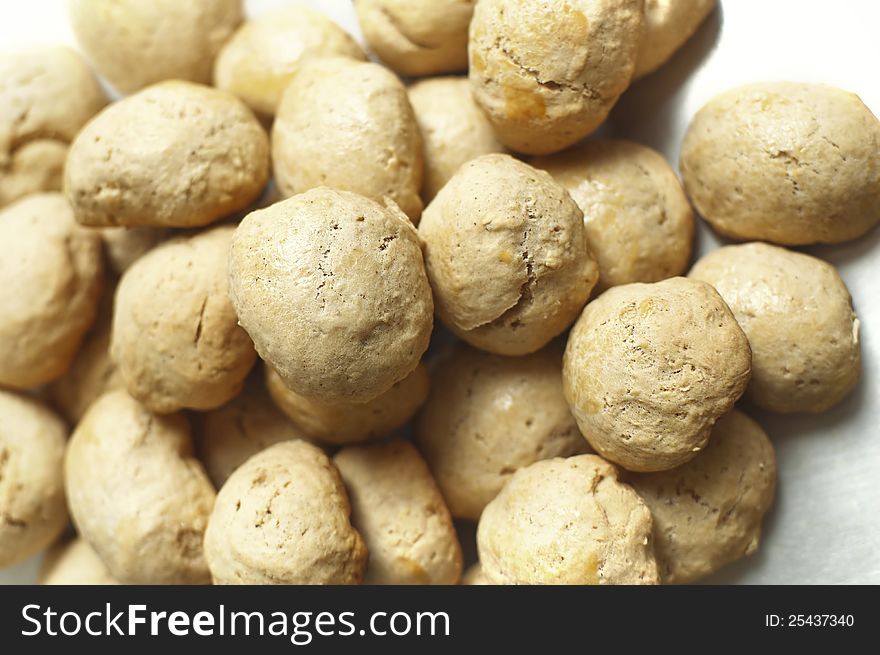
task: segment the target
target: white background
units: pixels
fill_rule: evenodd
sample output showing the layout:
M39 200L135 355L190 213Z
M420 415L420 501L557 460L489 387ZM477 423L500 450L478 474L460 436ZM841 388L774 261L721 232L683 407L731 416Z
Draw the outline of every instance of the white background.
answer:
M774 416L744 408L764 424L777 448L779 465L778 501L766 521L764 543L757 554L720 572L710 582L763 583L880 583L880 299L880 228L864 238L842 246L806 249L838 266L850 289L862 324L863 379L855 392L839 406L823 415ZM880 81L876 72L880 59L880 1L864 0L721 0L721 5L689 43L660 71L636 83L623 97L600 134L631 138L658 149L675 165L680 142L689 117L714 94L738 84L763 80L790 80L824 82L857 92L875 114L880 113ZM74 44L62 0L0 1L0 50L37 42ZM360 39L350 0L315 0L307 3L326 12ZM36 562L0 573L0 582L34 581ZM719 240L701 224L696 249L700 254L717 246ZM252 16L284 1L254 0L246 3Z

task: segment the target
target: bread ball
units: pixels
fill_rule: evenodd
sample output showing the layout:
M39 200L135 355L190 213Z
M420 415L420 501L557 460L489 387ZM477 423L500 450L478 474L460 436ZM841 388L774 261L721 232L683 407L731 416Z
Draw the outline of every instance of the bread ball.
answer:
M61 190L64 164L69 144L82 126L106 104L106 98L92 72L78 54L67 47L52 46L17 51L0 54L0 208L32 192Z
M713 98L693 117L682 144L680 164L685 187L697 210L719 234L735 239L770 241L785 245L843 242L864 235L880 221L880 122L855 94L824 85L789 82L773 82L741 86Z
M514 150L530 154L547 154L564 149L592 132L602 123L622 92L628 87L634 68L642 32L642 0L570 0L564 4L541 0L482 0L476 5L470 26L469 73L477 102L486 112L501 142Z
M552 346L537 353L523 357L509 358L489 354L467 347L459 347L448 357L437 362L432 371L432 391L416 425L417 443L446 499L453 516L477 521L484 509L517 470L542 459L583 453L589 450L566 403L562 386L561 349Z
M504 148L496 138L490 122L474 100L469 81L463 77L443 77L422 80L409 87L408 94L424 143L424 179L422 189L422 198L429 203L463 164L482 155L503 152Z
M124 584L206 584L210 579L202 548L203 535L216 494L202 467L193 457L189 423L183 414L177 413L163 416L152 414L122 390L106 393L92 405L75 430L67 448L64 470L65 484L70 511L78 532L95 550L113 578Z
M741 412L734 410L717 421L707 448L688 463L669 471L631 475L627 479L652 512L654 524L654 547L663 583L687 583L713 573L726 564L756 551L759 544L762 519L773 502L776 478L776 467L774 449L766 434L757 423Z
M196 451L214 485L219 489L236 469L252 456L279 442L302 438L303 434L276 406L268 395L260 375L251 375L240 394L221 407L195 416Z
M101 74L121 93L128 94L154 83L172 79L188 80L206 84L210 83L214 58L243 18L243 0L203 0L182 2L174 0L70 0L69 7L71 25L80 46Z
M243 23L221 49L215 64L214 75L216 87L234 93L256 112L265 116L273 116L283 93L294 73L303 61L313 57L342 56L360 60L367 59L362 49L348 33L323 14L304 5L292 5L275 9Z
M119 276L132 265L137 259L163 241L168 235L168 231L164 229L151 227L109 227L101 229L105 253L110 269Z
M367 552L360 534L351 526L349 502L337 469L320 449L303 441L296 440L276 444L250 458L232 474L219 492L205 538L205 550L215 584L355 584L361 581L366 564Z
M480 562L486 577L496 584L658 584L658 570L653 551L651 514L642 499L627 485L619 481L617 468L595 455L581 455L565 459L557 458L536 462L516 472L498 496L487 506L479 522L477 537Z
M0 569L13 565L32 557L51 544L63 530L68 520L62 476L62 467L67 431L62 421L51 411L37 400L17 394L0 391Z
M38 582L43 585L116 585L120 584L111 575L92 547L79 537L69 541L56 544L47 554L42 563Z
M362 31L371 49L389 67L402 75L419 76L463 70L467 67L468 29L476 0L354 0L355 7Z
M652 72L665 63L697 30L702 23L715 7L715 0L645 0L644 13L644 31L639 46L633 78L639 78Z
M567 190L583 212L586 232L590 247L598 262L600 276L595 291L601 291L613 286L635 282L653 282L681 274L687 266L691 255L694 227L693 212L675 173L660 153L636 143L617 140L587 141L564 152L532 160L532 165L547 171Z
M0 243L5 244L6 251L0 259L0 386L23 389L42 385L61 377L70 366L86 334L94 322L104 282L100 235L77 225L69 205L60 193L47 193L28 196L0 210Z
M583 215L567 192L547 174L504 154L482 155L462 166L426 209L418 231L425 243L425 261L440 319L460 338L479 348L502 355L523 355L539 350L572 323L582 309L597 279L597 265L589 249L583 225Z
M327 444L344 445L382 438L402 427L412 418L428 397L429 377L425 368L420 364L408 376L396 383L387 391L367 402L323 401L298 394L288 388L278 374L270 367L266 366L266 385L273 400L302 433L310 438Z
M599 454L631 471L658 471L680 466L697 455L706 445L714 422L731 408L747 387L751 370L751 353L748 340L724 300L709 284L685 278L674 278L651 284L636 283L614 287L589 303L570 333L564 359L563 377L565 394L582 433Z
M155 85L111 105L95 117L78 135L71 146L65 170L64 189L79 222L93 227L120 226L196 227L206 225L248 205L259 196L267 180L269 168L268 137L248 107L232 95L209 87L182 81L170 81Z
M467 569L464 573L461 580L461 584L466 585L477 585L475 586L489 585L493 584L483 572L481 565L477 562Z
M353 193L319 187L248 215L235 231L229 263L230 296L243 327L250 334L261 357L276 370L286 386L298 394L324 401L366 402L380 396L415 369L427 347L433 325L431 292L424 268L418 233L392 202L384 206Z
M730 307L748 338L752 349L752 377L747 393L751 401L762 408L783 413L825 411L843 399L857 384L860 372L859 321L854 312L848 289L833 265L811 256L762 243L722 247L707 254L696 263L688 276L712 284Z
M462 572L462 552L450 515L443 498L423 459L409 442L396 440L369 446L350 446L343 449L333 458L350 496L352 508L352 522L363 536L369 553L369 559L364 578L364 584L457 584Z
M166 413L186 408L205 410L216 408L231 400L240 390L256 358L254 347L246 332L240 326L228 294L227 261L235 226L226 225L190 236L171 240L149 252L124 273L117 289L112 332L111 353L129 393L152 412Z
M272 132L272 155L276 182L284 197L322 186L354 192L378 201L390 197L412 221L417 222L423 208L419 195L423 172L423 155L421 137L404 86L395 75L378 64L343 58L320 58L302 62L293 75L279 106Z

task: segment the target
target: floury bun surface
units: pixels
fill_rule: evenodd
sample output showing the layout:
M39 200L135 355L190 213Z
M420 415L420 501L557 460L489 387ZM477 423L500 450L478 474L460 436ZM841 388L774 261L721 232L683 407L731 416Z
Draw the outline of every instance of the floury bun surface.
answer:
M362 538L350 521L350 504L338 470L320 449L303 441L296 440L276 444L252 457L233 473L219 492L205 538L205 551L215 584L356 584L362 581L367 559L367 551Z
M567 148L596 129L629 84L634 68L641 38L643 21L642 0L573 0L563 3L540 0L481 0L476 6L470 26L469 73L477 102L485 110L501 141L515 151L531 154L547 154Z
M665 63L694 34L716 5L716 0L644 0L644 31L639 47L633 79L649 74Z
M685 188L699 213L722 235L741 240L762 240L787 245L842 242L864 235L880 221L880 122L855 94L831 86L791 82L768 82L737 87L710 100L693 118L682 143L680 163Z
M81 227L75 221L69 205L60 193L32 194L0 210L0 243L7 244L0 260L0 386L24 389L38 386L58 379L69 369L84 338L95 319L104 283L104 273L100 234Z
M276 370L287 387L301 395L324 401L366 402L380 396L415 369L428 345L433 325L433 305L417 230L392 202L385 207L358 194L319 187L248 215L235 230L229 263L230 295L242 326L249 333L261 357Z
M289 196L322 186L358 193L380 202L387 196L416 224L423 209L419 194L423 173L423 147L419 131L404 85L394 74L378 64L337 57L314 59L302 63L292 78L279 106L272 132L272 155L276 182L283 196Z
M71 541L57 544L47 553L40 570L39 583L43 585L116 585L120 584L111 575L92 547L86 542L80 538L76 538Z
M631 282L654 282L683 273L690 259L694 230L693 212L675 173L659 152L636 143L618 140L591 140L558 154L532 159L531 164L550 173L571 195L584 213L585 228L591 249L598 261L599 275L596 291Z
M355 0L355 6L362 31L370 47L387 66L404 76L419 76L464 70L467 66L468 30L476 0Z
M702 257L690 271L689 277L707 282L715 287L730 307L748 338L752 349L752 378L747 392L751 401L762 408L779 412L822 412L837 404L855 387L860 375L859 321L853 309L849 290L834 267L818 258L762 243L752 243L719 248Z
M619 481L617 468L596 455L581 455L564 459L558 458L537 462L517 472L500 493L487 507L480 519L477 536L479 556L483 573L494 584L658 584L659 578L652 542L652 519L649 509L631 487Z
M0 56L0 208L30 193L60 190L68 146L82 126L104 106L107 100L95 76L79 55L69 48L53 46L8 52Z
M562 186L549 175L505 154L484 155L463 165L426 209L418 230L425 244L425 261L440 319L459 337L477 348L504 355L522 355L537 351L567 328L579 314L597 279L598 270L585 235L582 212Z
M243 0L201 0L195 1L165 0L70 0L69 7L70 21L79 43L95 67L121 93L128 94L154 83L170 79L186 80L210 84L214 57L241 21L244 13Z
M751 371L751 353L748 340L727 305L713 287L703 282L679 277L651 284L637 283L614 287L589 303L570 333L564 360L563 380L566 397L581 430L594 449L605 458L631 471L660 471L680 466L697 455L706 446L714 421L731 409L747 387Z
M152 86L110 105L85 126L71 145L65 171L64 188L79 223L93 227L122 226L196 227L208 224L246 207L260 196L269 175L269 143L265 131L247 106L231 94L203 85L180 81L167 81Z
M234 226L221 226L191 236L174 239L156 248L138 260L121 278L116 294L111 345L111 354L129 393L153 412L166 413L185 408L206 410L216 408L230 400L239 392L256 358L254 347L246 332L241 328L228 295L227 263Z
M215 63L215 83L217 87L235 94L262 116L273 116L285 89L302 62L315 57L342 56L365 61L366 56L362 49L350 35L323 14L304 5L292 5L270 11L244 23L224 45Z

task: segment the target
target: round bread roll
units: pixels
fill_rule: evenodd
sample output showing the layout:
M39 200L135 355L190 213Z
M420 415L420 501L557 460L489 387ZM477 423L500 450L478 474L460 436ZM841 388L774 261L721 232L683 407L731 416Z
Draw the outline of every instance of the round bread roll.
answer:
M122 390L106 393L92 405L77 427L67 447L64 474L69 508L78 532L94 549L113 577L122 584L183 584L208 583L210 579L202 548L203 535L216 494L202 467L192 455L189 423L184 415L179 413L162 416L151 414Z
M92 547L79 537L71 541L56 544L47 554L41 567L39 578L39 583L43 585L116 585L120 584L111 575Z
M685 270L691 255L694 228L693 213L676 175L660 153L633 142L614 140L586 142L562 153L532 160L532 165L549 172L569 193L582 210L588 240L599 266L598 292L613 286L635 282L653 282L681 274Z
M750 375L751 353L748 340L721 296L709 284L684 278L674 278L651 284L638 283L611 288L588 305L570 333L564 359L563 378L566 398L584 436L600 455L632 471L658 471L673 468L690 460L706 446L713 423L730 409L746 388Z
M747 393L750 400L762 408L783 413L825 411L843 399L857 384L860 373L859 321L854 312L849 291L835 268L820 259L762 243L723 247L707 254L696 263L688 276L712 284L730 307L748 338L752 349L752 377Z
M326 16L303 5L293 5L276 9L244 23L224 45L215 61L214 76L216 86L239 97L255 111L265 116L273 116L283 93L300 64L310 57L342 56L365 61L366 56L362 49L350 35Z
M687 583L713 573L726 564L756 551L759 544L762 519L773 502L776 478L776 466L773 446L759 425L743 413L734 410L717 421L707 448L688 463L670 471L632 475L627 480L650 509L654 523L654 546L662 581L666 583Z
M56 539L67 524L68 516L65 504L62 467L67 431L62 421L50 410L35 399L11 393L0 391L0 569L11 566L39 553Z
M480 563L478 562L467 569L464 573L461 580L461 585L475 585L480 586L493 584L483 572Z
M105 253L111 270L119 276L132 265L137 259L157 245L167 237L167 230L150 227L110 227L101 229Z
M280 377L270 366L266 366L266 383L269 393L276 404L306 437L328 444L344 445L382 438L402 427L412 418L428 397L429 377L425 368L420 363L413 372L377 397L364 403L332 401L322 401L299 394L289 389Z
M644 13L644 33L639 44L633 79L638 78L653 72L667 61L693 35L715 6L715 0L645 0Z
M468 29L474 8L475 0L354 0L355 7L362 31L371 49L390 68L404 76L419 76L463 70L467 67Z
M723 93L706 104L693 118L682 143L680 166L685 187L698 212L722 235L741 240L764 240L786 245L841 242L864 235L880 221L880 122L856 95L830 86L788 82L751 84Z
M268 137L250 110L234 96L212 88L181 81L170 81L155 85L109 106L84 127L71 146L65 170L64 188L78 221L87 226L142 226L195 227L205 225L247 206L259 196L267 180L269 169Z
M657 564L653 553L651 514L643 501L629 486L619 481L617 468L595 455L581 455L565 459L558 458L536 462L514 474L501 492L486 508L479 522L477 539L480 562L486 578L497 584L655 584L659 582Z
M507 358L485 353L466 347L459 347L447 358L438 362L432 372L432 391L416 425L417 441L454 517L477 521L484 509L516 471L541 459L578 454L589 450L566 403L562 388L561 353L559 348L552 346L535 354L516 358Z
M77 53L67 47L51 46L0 54L0 207L31 193L61 189L64 164L69 144L81 127L106 104L106 98L93 74Z
M502 355L522 355L537 351L568 327L581 311L599 274L584 233L582 213L566 191L547 174L504 154L493 154L480 157L462 166L426 209L419 230L425 245L425 261L440 319L460 338L479 348Z
M261 357L278 372L285 385L296 393L326 402L367 402L383 394L415 369L428 345L432 328L433 299L424 268L418 233L392 202L384 207L357 194L320 187L247 215L235 232L229 263L230 297L244 329L250 334Z
M476 99L494 126L499 140L513 150L530 154L549 154L570 146L596 129L629 84L634 68L642 31L642 0L570 0L563 4L538 0L523 0L513 3L503 0L482 0L476 5L470 26L469 73Z
M128 94L154 83L171 79L188 80L205 84L210 83L214 58L243 18L243 0L203 0L184 2L177 0L70 0L69 7L71 24L79 44L96 68L121 93Z
M234 471L252 456L279 442L302 438L303 434L275 405L269 397L259 375L252 375L246 383L241 393L220 408L196 415L195 445L197 453L214 485L219 489Z
M215 584L357 584L362 580L368 554L360 534L350 525L350 505L337 469L320 449L303 441L296 440L276 444L252 457L233 473L220 491L205 536L205 551Z
M47 193L28 196L0 210L0 243L5 244L6 251L0 259L0 386L24 389L39 386L57 379L68 370L86 334L95 320L104 282L100 235L76 224L70 207L61 194Z
M320 58L302 62L294 74L278 108L272 135L272 155L276 182L282 194L287 197L322 185L357 193L378 201L389 196L416 224L423 208L419 195L423 172L422 142L405 87L395 75L378 64L343 58Z
M468 80L463 77L444 77L419 81L408 88L409 98L423 139L425 164L422 197L426 203L431 201L459 168L463 164L482 155L503 152L504 148L498 141L486 116L476 104Z
M219 407L237 395L256 358L254 347L246 332L240 326L228 294L227 260L235 226L225 225L187 237L172 240L156 248L138 260L121 278L116 295L112 331L111 354L129 393L152 412L166 413L185 408L205 410Z
M365 584L457 584L462 574L462 552L453 523L442 496L423 459L410 443L398 439L387 443L368 446L352 446L342 449L333 459L350 495L352 510L352 523L362 534L369 553L369 560L363 580Z

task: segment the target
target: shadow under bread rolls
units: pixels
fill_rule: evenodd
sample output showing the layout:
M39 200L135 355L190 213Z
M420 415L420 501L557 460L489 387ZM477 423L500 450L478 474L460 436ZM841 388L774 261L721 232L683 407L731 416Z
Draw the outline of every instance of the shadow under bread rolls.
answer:
M193 456L189 421L183 414L153 415L122 390L106 393L92 405L78 425L67 447L64 470L66 492L71 515L78 532L95 550L114 578L125 584L203 584L211 581L202 548L203 536L215 497L215 491L201 465Z
M0 569L19 563L35 555L47 547L61 534L68 522L68 515L64 497L63 464L65 444L68 432L62 420L36 399L0 390Z
M105 565L91 546L81 538L77 537L72 540L58 543L49 550L41 566L39 577L39 584L46 585L119 585L118 581L113 578Z
M851 392L859 380L861 364L859 333L860 324L853 309L851 295L834 266L815 257L762 243L750 243L719 248L701 257L687 276L713 285L731 309L749 340L752 352L752 377L746 393L751 401L762 408L778 412L822 412L837 404Z

